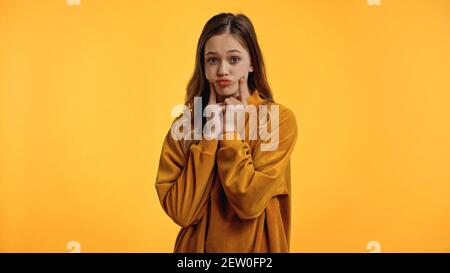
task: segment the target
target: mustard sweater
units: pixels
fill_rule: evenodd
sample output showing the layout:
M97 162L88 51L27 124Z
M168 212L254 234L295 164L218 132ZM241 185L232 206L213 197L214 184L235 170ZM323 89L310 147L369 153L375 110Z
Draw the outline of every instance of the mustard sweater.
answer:
M156 182L156 188L161 205L169 217L181 227L175 243L174 252L289 252L291 214L290 197L291 192L290 157L297 138L297 126L294 113L278 103L279 109L279 147L273 151L264 151L260 149L261 139L253 140L208 140L204 138L197 143L191 145L188 151L184 147L183 140L176 141L172 137L169 130L162 148ZM257 106L265 103L256 89L246 102Z

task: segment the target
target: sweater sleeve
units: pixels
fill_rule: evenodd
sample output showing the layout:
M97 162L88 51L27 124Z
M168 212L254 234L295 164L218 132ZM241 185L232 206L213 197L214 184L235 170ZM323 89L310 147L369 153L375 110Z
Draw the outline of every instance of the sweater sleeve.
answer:
M218 170L224 191L232 207L241 219L250 219L258 217L266 208L271 198L278 195L289 194L290 168L290 156L294 148L297 137L297 128L295 116L289 109L285 108L280 114L279 127L274 129L279 131L279 140L278 147L272 151L261 151L261 140L260 137L255 148L251 151L249 144L242 140L220 140L217 155L217 160ZM273 130L270 132L278 132Z
M214 175L213 171L218 143L217 139L212 140L202 139L197 144L192 144L186 153L183 149L183 140L178 141L173 139L169 130L164 142L161 153L155 186L157 191L160 202L164 210L173 221L182 227L186 227L199 221L204 214L207 206Z

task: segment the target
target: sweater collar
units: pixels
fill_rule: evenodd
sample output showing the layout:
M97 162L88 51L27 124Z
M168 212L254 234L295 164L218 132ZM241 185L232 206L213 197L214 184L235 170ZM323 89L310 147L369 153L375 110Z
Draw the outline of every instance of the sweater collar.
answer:
M255 89L253 93L247 98L247 104L258 105L262 104L264 101L264 99L262 99L258 91L258 90Z

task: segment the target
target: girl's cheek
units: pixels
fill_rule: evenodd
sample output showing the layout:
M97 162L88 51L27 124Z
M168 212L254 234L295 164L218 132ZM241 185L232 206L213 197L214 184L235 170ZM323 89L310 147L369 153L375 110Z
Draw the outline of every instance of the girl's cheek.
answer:
M210 76L213 75L212 71L211 71L207 69L205 72L206 75L205 75L208 80L211 80L212 77Z
M210 74L207 70L205 74L207 74L205 76L208 81L210 81L210 77L211 79Z

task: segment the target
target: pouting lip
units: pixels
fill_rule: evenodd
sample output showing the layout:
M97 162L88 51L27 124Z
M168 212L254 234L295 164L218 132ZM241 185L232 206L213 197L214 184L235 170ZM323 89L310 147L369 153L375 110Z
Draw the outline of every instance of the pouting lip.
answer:
M224 83L231 82L231 80L227 79L220 79L215 82L219 84L220 83Z
M228 81L219 81L216 83L220 86L219 87L223 88L227 87L231 85L231 81L227 80Z

